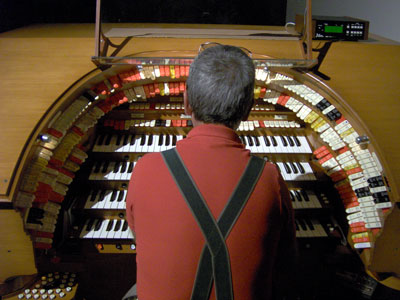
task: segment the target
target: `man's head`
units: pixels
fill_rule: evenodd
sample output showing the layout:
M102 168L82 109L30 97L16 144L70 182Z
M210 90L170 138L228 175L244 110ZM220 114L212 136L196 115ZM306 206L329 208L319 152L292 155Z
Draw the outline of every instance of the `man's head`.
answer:
M254 64L247 54L237 47L226 45L218 45L206 49L199 54L191 65L189 76L186 82L188 103L196 119L205 123L215 123L224 125L234 129L239 125L240 121L247 119L249 113L253 103L255 75Z

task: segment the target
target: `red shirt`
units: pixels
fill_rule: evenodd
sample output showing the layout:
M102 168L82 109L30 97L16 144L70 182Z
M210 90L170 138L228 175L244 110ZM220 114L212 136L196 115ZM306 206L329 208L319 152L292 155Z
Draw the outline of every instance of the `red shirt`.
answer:
M200 254L205 242L199 227L167 168L160 153L151 153L142 157L136 165L129 185L127 201L127 220L136 237L137 249L137 282L139 300L185 300L190 298ZM267 163L259 180L250 198L227 239L228 250L230 255L233 285L235 299L256 299L255 294L262 294L261 299L269 299L274 271L287 257L293 253L295 237L293 214L290 197L285 183L274 165ZM187 168L216 219L218 218L244 170L251 154L244 146L234 131L224 126L211 124L205 124L192 129L186 138L178 142L176 147ZM210 299L216 299L213 292Z

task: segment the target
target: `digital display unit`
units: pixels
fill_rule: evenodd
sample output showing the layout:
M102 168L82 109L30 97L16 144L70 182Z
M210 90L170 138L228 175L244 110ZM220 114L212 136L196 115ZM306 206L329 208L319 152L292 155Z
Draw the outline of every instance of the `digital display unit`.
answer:
M320 40L367 40L368 36L369 22L364 20L348 17L317 16L312 16L312 29L313 39ZM295 28L299 33L303 33L304 29L304 15L296 15L296 24Z
M343 26L331 26L325 25L324 29L326 33L343 33Z

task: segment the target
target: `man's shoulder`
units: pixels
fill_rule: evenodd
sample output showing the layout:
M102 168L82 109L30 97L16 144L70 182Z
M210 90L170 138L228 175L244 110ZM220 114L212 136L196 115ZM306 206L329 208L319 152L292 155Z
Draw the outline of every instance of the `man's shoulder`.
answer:
M161 153L155 152L153 153L148 153L139 158L135 166L135 170L138 170L143 168L145 169L152 168L156 166L159 166L163 159L162 158Z

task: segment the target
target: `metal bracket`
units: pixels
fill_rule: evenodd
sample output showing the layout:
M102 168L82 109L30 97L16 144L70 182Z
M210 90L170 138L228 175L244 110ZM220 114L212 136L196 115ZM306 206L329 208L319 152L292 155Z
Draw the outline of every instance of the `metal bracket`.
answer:
M102 31L101 24L101 0L96 0L96 12L95 35L95 54L92 58L92 61L99 69L104 70L110 67L109 65L105 65L99 62L98 57L108 57L108 53L109 47L116 48L110 55L111 57L117 55L122 49L131 39L133 37L126 37L119 45L112 43L110 39L104 35Z

